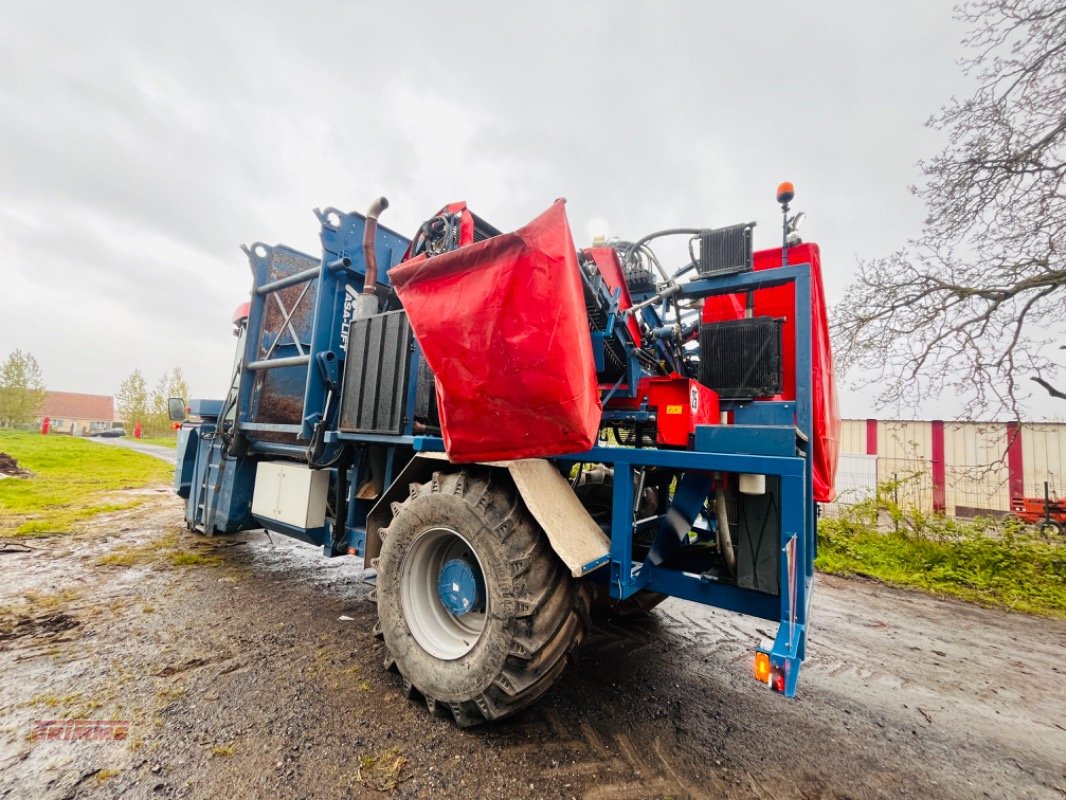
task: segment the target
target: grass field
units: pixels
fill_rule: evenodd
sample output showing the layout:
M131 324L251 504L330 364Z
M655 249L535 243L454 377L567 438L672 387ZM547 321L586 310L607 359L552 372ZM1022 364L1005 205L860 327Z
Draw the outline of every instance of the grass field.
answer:
M993 606L1066 619L1066 542L1050 540L1014 522L998 524L990 520L963 522L937 516L901 512L899 527L891 531L881 531L869 516L870 508L862 508L840 519L824 519L819 522L819 554L815 565L823 572L867 576L892 584Z
M37 433L0 430L0 450L14 457L21 467L34 473L31 478L8 478L0 480L0 536L43 536L73 532L77 522L97 514L136 506L141 501L124 499L116 500L112 496L117 490L169 483L174 468L159 459L117 447L106 447L78 438L41 435Z
M177 440L176 434L170 435L151 437L142 437L139 441L148 444L175 448Z

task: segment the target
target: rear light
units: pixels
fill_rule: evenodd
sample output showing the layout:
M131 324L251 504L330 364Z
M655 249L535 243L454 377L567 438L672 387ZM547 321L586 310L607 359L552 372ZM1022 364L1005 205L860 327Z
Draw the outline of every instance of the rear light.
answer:
M768 685L771 689L779 693L784 693L786 682L785 670L772 665L769 653L759 649L755 654L754 675L757 680Z
M754 673L757 680L763 683L770 684L772 671L770 661L769 654L758 650L755 655Z
M772 671L770 686L773 690L780 693L783 693L785 689L785 676L783 671L775 668Z

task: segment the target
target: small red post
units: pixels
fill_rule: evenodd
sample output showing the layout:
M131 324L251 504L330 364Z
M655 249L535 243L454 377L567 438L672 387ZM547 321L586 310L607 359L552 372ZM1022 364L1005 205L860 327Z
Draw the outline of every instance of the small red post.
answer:
M878 451L878 419L866 419L866 455L877 455Z
M142 435L142 422L135 422L133 434L136 439L140 439Z
M51 422L50 417L45 416L42 421L41 430L42 435L46 435L49 433Z

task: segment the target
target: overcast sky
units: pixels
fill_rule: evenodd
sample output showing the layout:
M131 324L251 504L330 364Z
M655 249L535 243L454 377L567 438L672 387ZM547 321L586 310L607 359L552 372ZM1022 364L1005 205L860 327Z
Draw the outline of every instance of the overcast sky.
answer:
M757 247L774 245L780 225L773 189L785 178L798 187L794 208L807 211L804 236L822 245L826 287L831 300L839 299L859 257L885 256L918 233L923 211L906 187L917 180L916 161L939 150L940 136L922 125L952 94L966 95L969 86L956 65L963 33L946 2L715 3L468 3L70 3L3 2L0 64L0 358L17 347L35 354L51 389L109 394L138 366L151 384L167 368L182 366L194 396L221 396L231 363L230 316L249 291L250 273L238 245L262 239L319 254L314 206L362 210L380 193L393 203L381 222L407 235L445 202L461 199L499 228L514 229L565 195L576 240L586 243L591 220L606 219L613 234L633 238L660 227L729 224L756 218ZM874 415L869 398L844 391L844 416ZM954 414L948 402L923 416Z

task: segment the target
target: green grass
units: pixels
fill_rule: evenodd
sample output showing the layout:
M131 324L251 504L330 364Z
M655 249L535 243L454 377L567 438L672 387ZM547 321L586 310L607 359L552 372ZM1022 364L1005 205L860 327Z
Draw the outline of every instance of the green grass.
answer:
M34 475L29 478L9 478L0 480L0 536L38 536L73 532L80 521L102 513L134 507L141 504L141 500L116 499L113 495L118 490L142 487L170 482L173 468L156 458L125 449L108 447L73 437L43 436L37 433L0 430L0 450L14 457L22 468L30 470Z
M993 606L1066 619L1066 542L1051 541L1013 521L995 522L991 520L957 521L948 518L897 509L870 500L837 519L822 519L819 523L819 553L816 565L822 572L868 576L887 583ZM886 532L877 530L878 509L896 521L893 530Z
M176 435L164 435L166 436L146 437L142 437L139 441L146 444L168 447L172 448L176 448L177 439Z
M206 555L201 553L189 552L179 552L171 554L170 563L175 566L186 566L217 565L222 563L223 559L219 556Z

